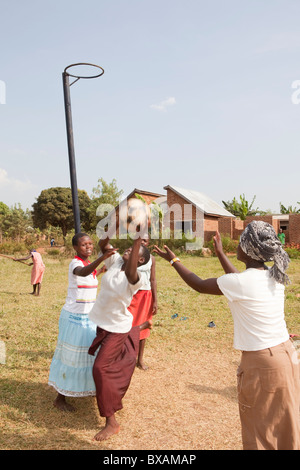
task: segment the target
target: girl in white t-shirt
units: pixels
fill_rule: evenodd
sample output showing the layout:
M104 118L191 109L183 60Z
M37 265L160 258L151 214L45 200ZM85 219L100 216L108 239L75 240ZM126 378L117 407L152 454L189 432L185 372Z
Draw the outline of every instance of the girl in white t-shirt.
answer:
M113 249L108 250L100 257L91 263L88 259L93 250L93 242L86 233L77 233L71 241L77 254L70 263L68 276L69 282L66 300L61 312L59 322L59 331L57 343L53 358L51 363L48 384L52 386L58 393L53 405L64 411L74 411L74 407L66 402L66 397L82 397L95 395L95 386L92 373L94 358L87 353L96 331L96 325L88 319L88 315L96 300L98 283L96 269L100 263L115 253Z
M244 450L298 450L300 445L299 414L300 395L299 368L297 353L290 340L284 317L284 287L289 280L285 272L288 267L289 259L280 242L273 227L262 221L252 221L246 228L241 236L236 258L246 264L246 270L240 273L223 252L221 240L218 232L214 238L214 242L216 253L226 274L218 278L202 279L187 269L167 246L164 251L155 246L155 252L173 265L180 276L190 287L201 293L226 296L234 321L234 347L242 351L241 362L238 371L238 394L243 446ZM269 268L264 263L274 261L273 267Z
M93 370L93 374L96 387L96 395L100 416L105 417L105 427L95 435L94 439L98 441L105 440L119 432L120 427L115 413L123 408L122 400L129 386L135 368L140 339L140 332L152 326L152 320L147 320L142 325L132 326L133 317L128 308L134 295L145 283L145 273L139 271L138 267L147 263L151 255L146 247L141 244L141 238L135 238L133 246L125 251L122 257L117 253L106 261L107 270L101 281L101 288L96 301L89 315L90 319L97 324L96 336L89 350L89 354L96 355ZM105 254L109 241L109 234L99 241L100 250Z

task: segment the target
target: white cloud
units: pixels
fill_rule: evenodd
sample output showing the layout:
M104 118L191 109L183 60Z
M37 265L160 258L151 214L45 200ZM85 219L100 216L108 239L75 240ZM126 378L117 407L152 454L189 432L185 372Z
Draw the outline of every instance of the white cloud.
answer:
M176 104L176 101L174 97L170 97L165 100L162 101L158 104L153 104L150 106L151 108L159 111L166 112L167 109L166 108L168 107Z
M24 199L29 196L31 197L31 193L36 190L36 186L28 179L24 180L23 181L9 176L7 171L0 167L0 200L8 205L13 205L19 201L23 206Z

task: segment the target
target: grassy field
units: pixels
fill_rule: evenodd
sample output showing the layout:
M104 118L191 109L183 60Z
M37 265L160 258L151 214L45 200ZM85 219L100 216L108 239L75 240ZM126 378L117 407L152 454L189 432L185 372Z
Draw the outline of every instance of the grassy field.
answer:
M92 438L105 421L99 417L95 397L70 399L77 409L75 413L63 414L53 407L54 391L47 385L49 369L57 338L60 310L65 301L69 260L43 256L46 269L40 298L30 295L30 267L1 258L0 263L0 338L6 349L6 360L0 367L0 450L50 449L73 450L164 450L241 449L240 427L235 385L240 353L233 349L233 323L225 298L201 295L191 290L165 261L157 259L157 270L159 310L154 320L154 328L146 345L145 358L149 368L146 372L136 369L129 389L123 402L124 408L117 414L121 427L120 433L104 443L96 443ZM289 271L292 283L286 290L286 320L290 333L300 334L299 304L300 300L300 260L292 260ZM219 276L223 273L216 258L182 257L183 263L203 277ZM216 328L208 328L209 321L214 321ZM245 268L232 258L234 263L241 269ZM177 318L170 318L177 313Z

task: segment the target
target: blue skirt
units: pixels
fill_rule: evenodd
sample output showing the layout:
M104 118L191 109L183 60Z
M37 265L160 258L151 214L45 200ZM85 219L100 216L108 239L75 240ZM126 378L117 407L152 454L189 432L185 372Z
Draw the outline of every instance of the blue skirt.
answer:
M88 350L96 336L96 325L90 321L87 314L75 314L62 309L59 321L59 331L57 343L53 358L51 363L48 384L55 388L56 391L65 396L83 397L86 396L94 396L96 392L92 371L95 358L88 354Z

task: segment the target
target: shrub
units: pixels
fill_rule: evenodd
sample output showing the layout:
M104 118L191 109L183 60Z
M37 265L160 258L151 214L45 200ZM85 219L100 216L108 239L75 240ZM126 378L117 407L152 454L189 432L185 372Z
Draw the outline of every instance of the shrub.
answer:
M292 259L299 259L300 257L300 250L296 248L291 248L287 247L286 249L285 247L285 250L288 254L291 260Z
M223 251L226 253L236 253L239 242L238 240L234 240L229 237L230 236L225 235L221 235L221 238L223 247ZM204 246L210 248L210 249L215 257L215 253L213 239L212 239L208 242L206 242Z

